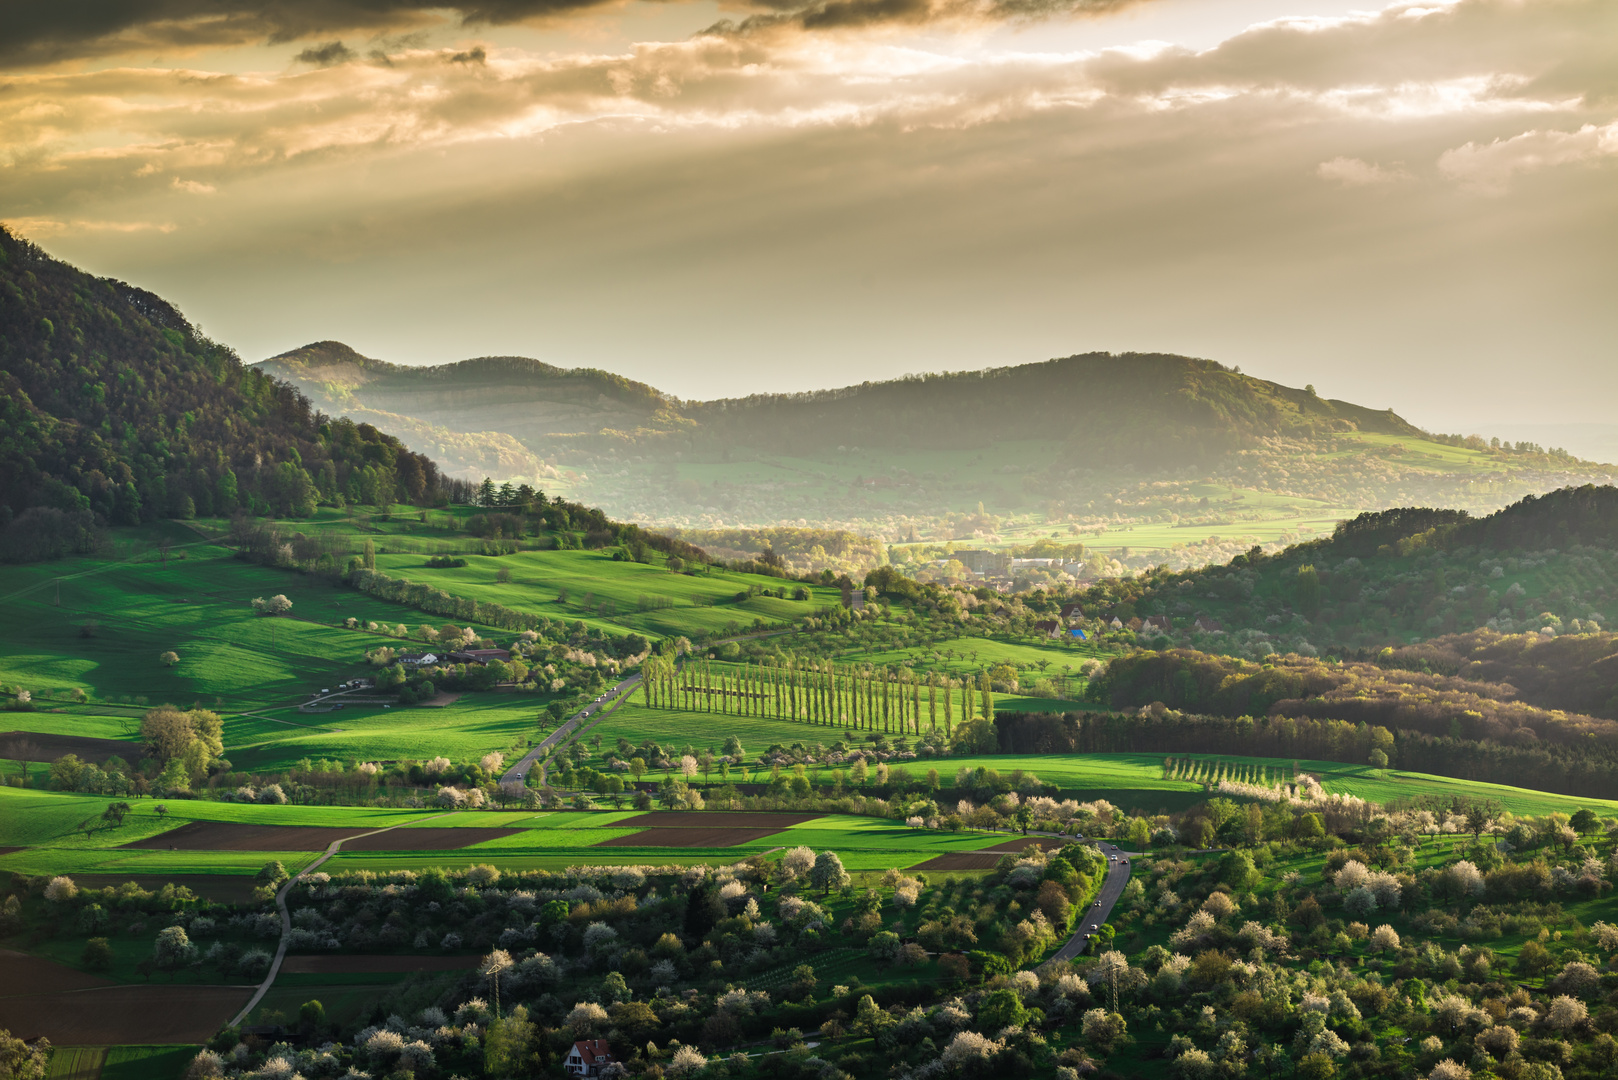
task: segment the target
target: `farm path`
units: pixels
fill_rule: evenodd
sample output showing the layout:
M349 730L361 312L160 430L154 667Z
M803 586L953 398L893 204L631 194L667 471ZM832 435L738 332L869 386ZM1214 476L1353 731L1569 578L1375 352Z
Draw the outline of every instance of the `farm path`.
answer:
M413 824L455 815L455 810L415 820L368 831L333 841L320 856L305 866L289 879L275 895L275 902L281 919L281 934L276 952L265 978L244 1007L230 1022L230 1026L239 1027L268 992L280 972L288 948L291 925L290 913L285 900L294 885L336 854L346 842L391 831L407 824Z

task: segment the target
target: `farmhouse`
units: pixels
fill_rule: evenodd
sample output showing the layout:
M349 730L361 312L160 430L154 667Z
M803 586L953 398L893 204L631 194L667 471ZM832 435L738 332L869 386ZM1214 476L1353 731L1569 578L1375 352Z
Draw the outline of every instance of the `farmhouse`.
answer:
M1062 605L1059 612L1061 620L1070 626L1079 624L1084 619L1084 611L1081 604L1075 602Z
M1062 633L1062 625L1060 621L1053 620L1035 622L1034 627L1036 632L1050 638L1059 638Z
M599 1076L605 1067L615 1062L608 1043L601 1039L590 1039L576 1042L565 1061L566 1068L576 1076L587 1077Z
M509 662L511 658L510 650L493 648L491 649L478 649L466 650L457 656L463 655L468 658L468 661L473 660L485 664L497 660L504 662Z
M1144 621L1143 628L1147 630L1154 631L1168 632L1171 628L1171 623L1168 616L1157 615L1147 617Z
M1196 631L1211 633L1223 633L1225 629L1218 619L1205 615L1201 615L1193 622L1193 627Z

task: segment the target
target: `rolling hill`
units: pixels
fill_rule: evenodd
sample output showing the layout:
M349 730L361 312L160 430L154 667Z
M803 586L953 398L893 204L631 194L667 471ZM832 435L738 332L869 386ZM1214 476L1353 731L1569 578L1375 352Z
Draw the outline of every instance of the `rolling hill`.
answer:
M1161 526L1187 530L1132 546L1154 549L1135 558L1182 563L1229 555L1219 545L1281 542L1305 522L1330 522L1362 510L1417 503L1489 511L1527 494L1609 477L1610 470L1526 443L1504 445L1475 437L1429 435L1389 410L1376 410L1243 374L1214 361L1162 354L1091 354L981 371L923 375L821 391L691 402L595 369L560 369L539 361L505 357L413 368L365 358L341 343L320 342L262 362L263 370L293 383L323 407L360 417L389 417L392 430L423 424L421 439L446 460L455 455L438 431L486 448L508 436L535 460L503 459L513 475L591 502L622 518L693 529L806 525L846 529L886 539L963 539L990 544L1055 525L1096 537L1099 547L1131 547L1122 527ZM465 458L466 476L486 466Z

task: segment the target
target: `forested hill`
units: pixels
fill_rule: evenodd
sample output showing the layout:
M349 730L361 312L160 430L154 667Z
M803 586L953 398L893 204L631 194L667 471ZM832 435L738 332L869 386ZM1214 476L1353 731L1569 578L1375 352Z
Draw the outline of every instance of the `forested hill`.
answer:
M1420 431L1390 411L1377 411L1244 375L1216 362L1173 355L1093 353L1038 363L969 372L930 374L806 394L762 395L688 405L685 412L699 424L681 435L695 445L704 439L768 445L786 452L812 450L830 441L870 446L949 448L986 445L1008 439L1046 438L1084 447L1089 455L1134 464L1187 464L1274 437L1309 437L1356 431L1415 436Z
M1189 645L1256 658L1274 652L1340 656L1472 631L1543 638L1595 632L1618 621L1618 487L1589 485L1528 497L1493 514L1476 518L1461 511L1406 508L1363 514L1340 524L1330 538L1293 546L1272 555L1254 551L1226 565L1178 573L1158 572L1093 587L1084 598L1086 611L1099 619L1168 616L1173 625L1169 635L1143 635L1142 644ZM1222 629L1211 633L1197 627L1197 619L1215 619ZM1618 680L1600 698L1618 696Z
M164 299L122 282L88 276L0 226L0 559L24 560L85 546L96 523L133 524L157 518L247 511L291 516L311 512L317 499L433 501L449 492L434 463L367 424L333 420L317 412L294 387L244 365L232 350L207 339Z
M273 357L257 365L266 373L291 381L323 408L351 413L368 410L414 418L456 432L505 432L542 451L557 437L595 436L605 432L634 434L671 428L676 418L668 398L650 386L601 370L565 369L524 357L484 357L441 365L416 367L367 358L341 342L322 341Z

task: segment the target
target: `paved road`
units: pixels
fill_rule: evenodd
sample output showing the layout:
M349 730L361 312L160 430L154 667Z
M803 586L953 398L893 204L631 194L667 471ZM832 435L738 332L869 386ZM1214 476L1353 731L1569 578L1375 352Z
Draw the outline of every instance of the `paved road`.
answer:
M501 777L501 784L511 783L522 784L530 770L539 759L570 736L583 722L597 716L603 717L629 696L641 680L641 674L637 673L621 681L582 709L535 746L521 759L510 767Z
M1115 845L1102 841L1096 841L1097 847L1108 860L1108 873L1098 896L1099 907L1093 906L1084 912L1074 935L1051 959L1072 960L1087 948L1094 927L1099 927L1107 922L1114 906L1127 884L1131 874L1130 855Z

